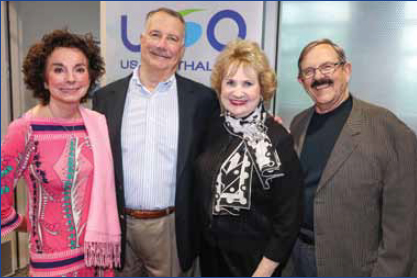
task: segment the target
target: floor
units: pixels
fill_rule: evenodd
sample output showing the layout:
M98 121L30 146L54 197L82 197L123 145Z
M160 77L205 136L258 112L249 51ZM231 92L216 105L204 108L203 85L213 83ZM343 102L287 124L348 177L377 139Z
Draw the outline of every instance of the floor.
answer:
M11 277L28 277L28 268L24 268L19 270Z

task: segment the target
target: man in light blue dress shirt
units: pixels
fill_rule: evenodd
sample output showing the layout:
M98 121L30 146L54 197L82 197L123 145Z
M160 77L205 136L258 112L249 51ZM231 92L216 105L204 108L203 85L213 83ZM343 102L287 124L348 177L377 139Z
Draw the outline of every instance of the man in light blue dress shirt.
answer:
M197 220L194 213L194 187L192 183L192 167L195 157L199 152L206 127L212 117L221 113L215 92L201 84L182 77L176 74L176 70L185 50L184 44L185 24L181 15L169 9L161 8L147 14L145 31L141 36L141 65L129 76L111 83L97 92L94 97L93 104L94 109L106 115L112 147L116 177L118 204L123 237L122 263L123 267L117 275L122 276L182 276L191 274L198 251L199 240Z

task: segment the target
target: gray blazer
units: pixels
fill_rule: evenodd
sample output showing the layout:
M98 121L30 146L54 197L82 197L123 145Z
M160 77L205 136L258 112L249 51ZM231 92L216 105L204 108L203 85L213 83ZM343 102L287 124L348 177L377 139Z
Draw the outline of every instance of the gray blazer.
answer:
M417 204L417 142L416 135L390 111L353 98L353 108L336 142L323 173L316 192L314 207L314 222L316 246L316 259L319 276L408 276L411 270L417 237ZM303 145L307 128L314 110L312 106L295 117L291 124L291 131L294 137L296 148L299 155Z

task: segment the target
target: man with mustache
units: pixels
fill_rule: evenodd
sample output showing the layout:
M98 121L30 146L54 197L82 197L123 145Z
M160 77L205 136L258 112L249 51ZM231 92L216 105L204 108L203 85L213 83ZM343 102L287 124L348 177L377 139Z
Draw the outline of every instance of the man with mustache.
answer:
M132 277L144 275L169 277L191 274L198 247L198 231L194 212L194 188L192 182L192 171L194 159L199 152L205 129L211 117L220 114L219 106L214 91L201 84L182 77L175 72L185 50L184 42L185 28L184 20L180 14L167 8L161 8L147 13L145 30L141 37L141 65L129 76L114 82L96 92L93 102L94 109L106 115L108 124L113 153L120 220L122 227L122 260L123 268L117 275Z
M351 77L352 67L347 60L343 49L328 39L310 42L302 51L298 61L298 80L315 103L312 107L298 114L291 123L291 130L305 175L305 198L304 219L301 230L292 255L296 276L410 276L413 259L413 251L417 237L416 226L417 170L417 142L415 134L391 112L358 99L350 93L348 83Z

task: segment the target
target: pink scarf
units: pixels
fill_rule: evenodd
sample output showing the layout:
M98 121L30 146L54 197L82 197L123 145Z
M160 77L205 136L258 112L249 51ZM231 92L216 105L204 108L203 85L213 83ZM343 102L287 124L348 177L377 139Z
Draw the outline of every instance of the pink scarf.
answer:
M98 113L80 106L80 110L91 144L94 158L94 178L86 230L85 241L85 261L87 266L114 267L120 266L121 241L121 234L118 216L113 162L106 120L104 116Z

